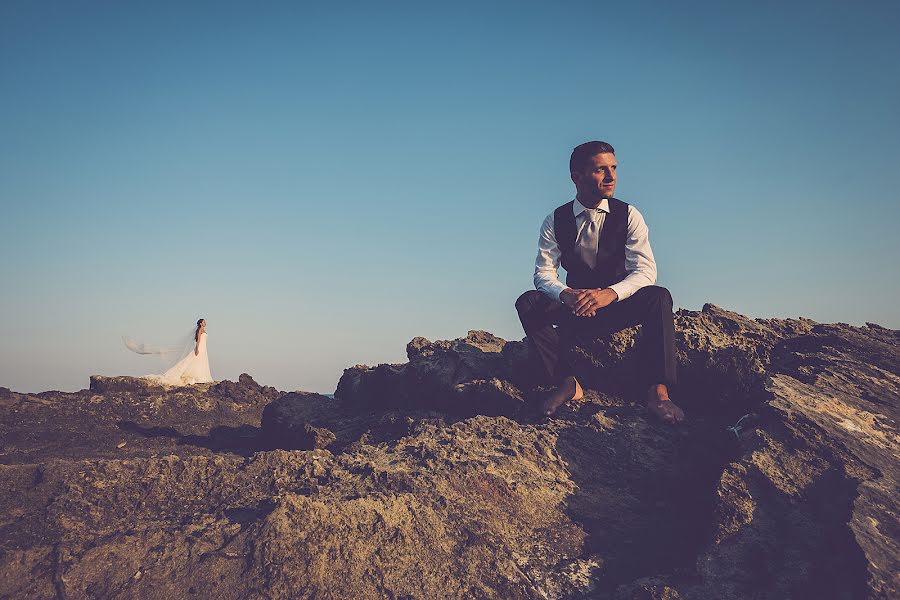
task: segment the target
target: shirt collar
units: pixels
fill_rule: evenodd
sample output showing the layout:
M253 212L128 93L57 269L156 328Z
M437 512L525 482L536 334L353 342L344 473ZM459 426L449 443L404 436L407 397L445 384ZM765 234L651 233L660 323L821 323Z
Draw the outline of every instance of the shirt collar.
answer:
M577 216L586 210L590 210L581 204L576 198L573 204L573 208L574 216L578 217ZM602 202L595 208L608 214L610 212L608 200L605 198L600 201Z

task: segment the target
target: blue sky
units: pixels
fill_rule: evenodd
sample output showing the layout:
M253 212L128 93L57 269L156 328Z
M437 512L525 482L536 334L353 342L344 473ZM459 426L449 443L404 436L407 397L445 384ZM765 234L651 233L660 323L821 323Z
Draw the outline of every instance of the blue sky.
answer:
M572 146L593 138L614 144L620 165L617 197L637 205L649 223L661 284L669 287L679 308L699 309L706 301L756 317L796 317L900 327L897 221L900 107L900 11L895 3L780 2L538 3L343 3L338 7L297 3L67 3L10 1L0 5L0 202L0 385L23 391L85 388L89 374L144 374L159 367L123 349L122 334L166 344L206 316L213 376L234 379L241 371L278 388L331 392L346 365L402 361L409 338L450 339L481 328L510 339L522 337L512 303L531 283L538 228L545 215L574 195L566 167Z

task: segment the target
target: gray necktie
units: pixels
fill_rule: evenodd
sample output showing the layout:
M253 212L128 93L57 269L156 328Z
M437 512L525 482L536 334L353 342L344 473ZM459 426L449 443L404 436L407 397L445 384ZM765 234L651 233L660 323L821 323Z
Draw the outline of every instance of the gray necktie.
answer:
M599 235L603 225L605 214L603 211L596 209L586 209L583 213L585 221L576 242L577 249L577 253L588 266L593 269L595 267L598 248Z

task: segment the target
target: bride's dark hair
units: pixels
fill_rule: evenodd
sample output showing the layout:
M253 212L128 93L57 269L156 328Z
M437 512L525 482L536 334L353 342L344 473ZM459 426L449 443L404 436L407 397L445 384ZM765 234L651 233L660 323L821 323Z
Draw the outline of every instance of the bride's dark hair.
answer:
M195 334L194 336L196 342L198 339L199 331L201 324L205 319L202 318L197 320Z

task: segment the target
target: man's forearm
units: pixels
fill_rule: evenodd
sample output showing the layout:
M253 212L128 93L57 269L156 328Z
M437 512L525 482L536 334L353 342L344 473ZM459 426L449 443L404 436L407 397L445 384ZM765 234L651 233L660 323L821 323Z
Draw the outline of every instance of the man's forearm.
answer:
M560 301L560 295L563 290L567 289L567 286L558 279L558 277L551 277L537 272L534 277L534 287L556 301Z
M558 272L560 264L561 252L555 238L553 213L542 222L538 243L538 248L533 279L535 288L554 300L559 301L560 293L568 287L559 280Z
M615 292L619 301L626 299L642 288L655 283L655 277L651 278L648 274L640 272L632 272L621 281L608 287Z

